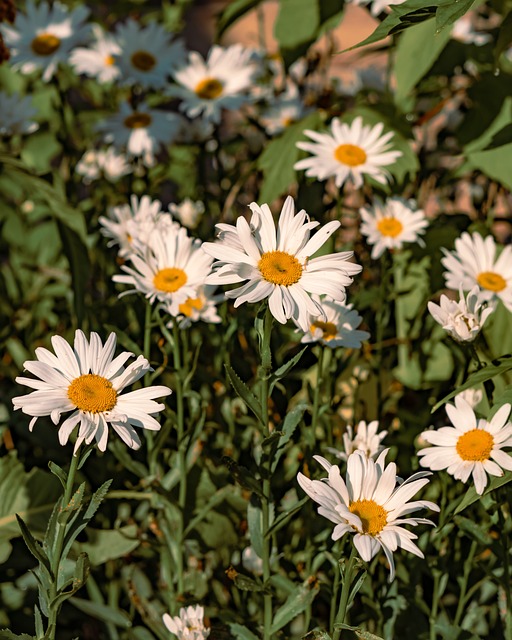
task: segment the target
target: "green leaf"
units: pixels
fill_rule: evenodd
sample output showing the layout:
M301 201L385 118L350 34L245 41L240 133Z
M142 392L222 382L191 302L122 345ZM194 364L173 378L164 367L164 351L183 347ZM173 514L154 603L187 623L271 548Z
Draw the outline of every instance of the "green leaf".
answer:
M495 64L497 64L500 57L502 53L508 49L512 40L512 11L509 11L503 20L500 26L495 46L494 51Z
M255 635L248 629L246 627L236 623L231 623L229 626L232 635L238 640L259 640L257 636Z
M227 466L230 472L237 483L244 488L255 493L260 497L263 497L261 489L253 474L245 467L238 465L238 463L228 456L222 456L221 462Z
M35 628L36 636L37 640L42 640L45 634L44 629L41 613L36 603L34 606Z
M29 527L35 536L42 537L46 528L48 519L61 494L61 489L59 481L49 473L36 468L27 473L13 452L0 458L0 542L4 542L20 535L20 531L16 521L16 512Z
M262 526L262 518L263 520L261 505L254 496L252 496L247 509L247 517L249 534L252 547L259 558L263 558L263 550L264 540Z
M306 580L303 584L298 586L294 591L287 599L283 606L277 610L273 618L273 623L271 629L271 634L275 634L287 624L293 620L311 604L319 591L319 585L316 580L312 581Z
M51 161L62 151L62 147L55 137L53 133L46 131L40 131L29 136L24 142L21 154L21 159L29 168L33 169L39 173L45 173L52 171Z
M82 505L85 488L85 482L83 482L78 488L73 495L67 505L63 505L60 512L58 516L58 521L61 525L67 522L71 513L80 509Z
M467 159L471 167L480 171L492 179L497 181L507 188L512 190L512 177L507 168L512 162L512 143L488 150L476 151L467 154Z
M278 442L278 445L271 463L271 471L274 472L287 444L290 440L295 430L301 421L304 413L308 406L306 403L299 404L290 411L286 415L281 428L282 434Z
M471 388L506 372L512 370L512 355L505 355L503 356L492 361L492 362L481 369L471 374L467 379L465 383L454 390L440 400L432 409L432 413L436 411L436 410L459 393L467 389Z
M19 635L14 633L7 629L0 629L0 640L37 640L33 636L26 634L21 634Z
M263 0L233 0L226 4L224 9L217 20L217 38L220 38L226 30L240 18L252 9L258 6Z
M21 533L27 547L32 554L39 562L41 566L45 568L50 576L54 579L53 574L48 557L38 542L37 542L20 516L16 513L16 518L21 531Z
M279 11L274 26L274 35L279 44L280 49L293 49L302 44L310 42L316 39L317 31L320 25L320 13L318 4L318 0L280 0L279 5Z
M100 603L93 602L75 597L71 597L69 601L71 604L84 613L103 622L110 623L122 628L126 629L130 628L132 624L130 619L127 614L120 610Z
M298 512L306 502L308 502L309 498L310 497L306 496L292 507L278 517L269 528L265 536L267 538L274 534L282 528L294 514Z
M454 516L460 513L472 504L482 498L482 496L486 496L496 489L512 481L512 472L506 472L502 477L492 477L484 492L481 496L477 493L475 487L471 486L468 490L463 499L454 511Z
M492 537L489 535L488 530L485 530L477 524L474 520L461 516L455 516L454 521L460 530L483 545L487 547L492 545L493 541Z
M82 326L85 316L85 296L90 267L88 251L84 244L77 233L59 221L58 226L64 252L70 266L72 282L74 308L77 326Z
M265 425L261 412L260 404L257 398L247 386L239 377L231 366L225 363L225 367L230 381L235 391L260 422L260 423Z
M88 578L90 573L90 563L86 553L81 553L78 558L75 567L73 578L70 585L71 588L62 588L54 599L50 604L50 609L55 609L59 610L63 602L67 600L77 592L84 585Z
M321 121L319 112L315 112L300 121L289 126L281 136L269 142L265 149L258 159L258 167L263 173L263 178L259 201L269 203L287 191L288 187L297 180L293 166L298 159L300 151L296 146L298 141L305 139L303 133L305 129L316 129Z
M137 536L138 529L136 524L131 524L112 530L87 529L87 534L88 538L87 542L80 543L80 549L88 554L90 561L92 565L99 565L103 564L109 560L120 558L130 553L140 545L141 541Z
M286 376L290 370L294 368L297 365L305 351L309 348L305 347L289 360L274 371L270 378L271 391L278 380Z
M335 624L335 629L343 629L353 631L359 640L385 640L380 636L378 636L362 629L358 627L354 627L344 623Z
M399 40L396 50L394 69L396 81L395 102L402 110L407 111L407 99L411 92L430 69L444 48L450 37L449 29L440 34L436 34L436 24L432 21L427 21L413 26L404 33Z
M60 466L53 462L49 461L48 465L51 472L53 474L59 479L64 489L66 488L67 474Z
M302 637L302 640L332 640L330 635L326 632L322 630L313 630Z
M256 581L252 578L243 574L234 571L234 575L232 577L233 582L237 588L243 591L257 592L261 592L266 591L262 583Z
M466 13L467 13L475 2L475 0L461 0L451 1L451 0L440 5L436 12L436 32L438 33L446 27L452 24Z

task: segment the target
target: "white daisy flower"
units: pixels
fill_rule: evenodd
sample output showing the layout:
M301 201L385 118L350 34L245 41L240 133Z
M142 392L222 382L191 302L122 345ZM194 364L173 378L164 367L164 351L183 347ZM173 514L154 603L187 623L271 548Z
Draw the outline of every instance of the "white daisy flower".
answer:
M463 399L469 404L471 408L475 408L482 400L484 395L481 389L470 388L463 391L458 394L455 398L460 396Z
M115 275L113 281L130 285L135 288L120 295L138 291L144 294L151 304L157 300L164 304L167 311L173 316L179 316L179 307L190 299L196 299L198 287L204 285L206 276L210 273L212 258L202 251L200 240L188 237L186 229L175 224L164 229L156 228L150 234L144 250L137 254L132 253L127 256L133 266L123 265L122 269L128 275Z
M187 298L183 303L179 304L177 311L177 317L179 328L188 328L192 323L200 321L208 323L220 323L222 320L217 311L217 303L224 299L224 295L213 295L217 287L213 286L200 286L197 289L194 297ZM176 311L175 306L163 304L161 307L171 315ZM172 327L175 320L171 320L166 326Z
M111 147L106 150L90 150L85 153L77 164L75 169L78 174L83 176L83 182L87 184L102 177L111 182L115 182L121 177L132 173L132 166L128 163L125 155L117 152L114 148Z
M171 74L178 85L169 90L169 94L182 98L181 110L185 112L188 117L194 118L202 114L204 118L218 124L220 122L222 109L237 110L251 98L246 94L251 88L259 69L252 56L252 52L238 44L225 48L214 45L208 54L206 61L196 52L190 52L188 64L181 66Z
M284 203L279 219L277 233L271 211L267 204L259 205L253 203L249 206L252 212L250 225L242 216L238 218L236 226L219 224L219 243L203 243L203 249L218 261L213 266L214 272L206 279L206 283L219 285L248 282L242 286L227 293L227 297L235 299L235 308L245 302L253 303L268 298L269 309L274 317L284 325L291 317L303 331L308 331L310 326L310 316L325 316L322 307L312 296L325 294L340 302L345 300L345 288L353 282L352 276L360 272L362 267L349 261L354 252L346 252L311 258L340 225L339 221L329 222L310 239L310 231L320 224L311 221L304 209L295 214L294 200L290 195Z
M59 63L68 62L69 54L72 48L88 38L89 26L83 24L89 13L88 9L81 5L71 11L64 5L57 1L53 2L51 6L46 2L41 2L37 5L31 0L27 0L25 7L26 15L20 12L16 13L16 20L12 27L2 24L0 28L7 46L11 52L10 61L15 69L19 69L24 74L28 74L38 69L43 71L42 80L48 82L54 74Z
M456 479L466 483L472 474L476 492L480 495L484 492L487 482L487 474L499 477L503 475L503 469L512 471L512 457L503 451L503 447L512 447L512 424L508 421L511 405L507 403L500 408L491 420L477 419L472 407L458 394L455 398L455 405L447 404L446 409L449 418L454 426L446 426L436 430L423 431L421 438L434 446L418 451L421 466L437 471L444 469Z
M169 210L174 217L178 218L181 224L190 229L195 229L198 225L201 218L205 210L204 204L200 201L193 202L190 198L185 198L179 205L173 203L169 204Z
M154 163L154 155L160 147L170 144L176 136L181 125L179 116L169 112L150 108L144 103L139 104L136 110L132 109L127 103L121 103L119 112L97 125L97 129L103 132L106 142L127 150L130 155L143 157L144 161L150 164Z
M210 629L204 626L204 608L198 605L185 607L180 609L179 616L172 617L168 614L164 614L163 621L167 629L172 633L180 640L205 640L210 635Z
M368 457L374 458L380 454L384 449L381 443L387 434L387 431L378 432L379 426L379 422L375 420L367 424L365 421L359 421L355 435L352 426L348 425L346 431L343 435L343 445L344 451L338 451L337 449L327 448L327 450L335 455L338 459L345 460L355 451L361 451Z
M459 291L460 299L458 303L444 295L440 296L440 306L430 301L428 304L428 310L433 317L453 339L459 342L473 342L480 332L486 320L494 311L494 306L492 302L489 306L482 302L479 288L476 284L465 298L461 285Z
M137 449L142 445L135 429L142 428L157 431L161 427L153 416L165 408L163 404L155 402L154 398L170 395L171 390L164 386L149 387L121 394L125 388L143 377L151 368L148 361L141 356L125 368L124 364L133 353L124 352L114 358L116 343L116 333L111 333L103 346L98 333L91 332L89 343L82 331L76 330L73 349L61 336L53 336L51 340L55 355L41 346L35 350L37 361L26 361L23 367L38 378L17 377L15 381L36 390L26 395L13 398L14 409L21 409L23 413L33 416L29 427L31 431L39 416L50 416L55 425L59 424L63 412L74 411L59 427L59 440L62 446L66 444L72 431L80 424L79 432L74 449L74 454L83 442L89 444L95 439L101 452L106 450L110 425L130 448Z
M453 25L451 35L452 39L457 40L465 44L472 44L480 46L492 41L492 36L488 33L476 31L473 26L474 12L469 12L457 20Z
M457 291L461 285L464 291L469 291L477 284L480 289L480 296L482 301L490 301L499 298L510 311L512 311L512 246L505 246L496 260L496 243L491 235L484 238L478 233L469 234L465 232L455 242L455 251L449 251L443 248L444 257L440 260L447 270L444 274L447 287Z
M309 496L320 505L318 513L327 518L336 525L331 536L333 540L338 540L348 533L354 534L354 544L360 556L365 562L369 562L382 547L390 566L390 583L395 577L393 553L400 547L422 558L423 554L413 541L418 537L401 525L433 524L430 520L419 518L403 517L421 508L439 511L439 507L428 500L408 502L429 480L425 477L432 474L423 472L416 473L397 487L396 464L391 462L385 467L385 459L388 449L381 453L376 461L369 457L362 451L356 451L348 457L346 481L342 479L339 467L331 464L321 456L313 456L328 473L328 477L321 480L311 480L300 472L297 477L298 483Z
M124 257L135 251L143 253L150 236L156 227L163 229L173 225L178 226L172 219L170 215L162 211L162 203L158 200L153 200L146 194L139 199L133 194L130 199L130 205L126 204L109 208L108 213L110 217L100 216L99 221L102 226L101 233L111 239L107 246L119 245L119 256Z
M142 26L134 20L130 19L124 24L118 25L116 32L116 38L120 48L117 60L125 84L137 84L144 88L163 88L168 82L167 78L173 68L183 62L185 55L184 47L181 41L170 44L170 34L162 26L155 22Z
M336 117L331 121L331 133L320 133L310 130L303 132L315 142L298 142L297 147L314 155L298 161L293 167L297 170L306 169L306 176L319 178L320 182L334 176L336 186L341 187L349 178L357 189L363 185L363 176L368 175L381 184L385 184L389 179L389 173L384 167L391 165L403 154L399 150L390 150L389 140L394 136L394 132L388 132L382 135L384 125L380 123L374 126L364 125L362 118L358 115L350 125L343 123Z
M10 95L2 91L0 94L0 134L8 136L19 134L31 134L39 128L39 124L31 120L37 113L37 109L34 108L31 96L20 96L17 92Z
M290 84L285 92L274 98L267 108L265 108L261 114L260 119L267 133L272 136L279 134L290 125L298 121L308 114L310 110L304 105L304 101L295 85Z
M109 83L117 79L120 75L120 69L116 62L116 56L120 53L120 49L119 45L111 35L106 34L100 26L95 23L92 28L95 40L87 47L78 47L73 50L69 58L69 62L77 74L83 74L87 76L96 78L101 83Z
M360 348L362 340L367 340L371 335L366 331L356 329L362 323L362 317L352 308L352 304L347 304L328 299L318 300L324 313L310 318L310 325L308 330L301 339L301 343L319 342L331 348L341 347L354 348Z
M428 226L428 222L422 210L416 210L416 204L414 200L407 200L397 197L392 197L383 202L379 198L375 198L375 205L359 209L362 221L360 232L367 237L368 244L373 245L371 256L372 260L380 257L387 250L402 249L403 242L424 244L420 237Z

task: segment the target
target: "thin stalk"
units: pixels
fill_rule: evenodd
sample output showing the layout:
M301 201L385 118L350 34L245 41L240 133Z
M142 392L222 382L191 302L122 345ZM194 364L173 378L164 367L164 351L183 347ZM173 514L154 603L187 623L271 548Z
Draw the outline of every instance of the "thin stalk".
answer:
M504 635L506 640L512 640L512 600L511 579L510 560L509 562L510 543L509 536L506 530L505 518L501 508L498 510L500 529L501 530L500 541L502 546L503 554L504 587L506 598L506 609L504 625L505 626ZM505 499L508 499L505 493Z
M334 626L345 623L346 619L352 582L354 568L357 556L357 551L354 545L352 547L351 553L343 575L343 583L339 606L335 621ZM342 629L338 627L333 629L333 640L340 640Z
M317 363L317 372L316 385L314 389L312 415L310 428L307 432L307 439L312 452L316 441L316 433L321 395L324 379L324 355L326 347L320 344L319 347L319 353Z
M150 363L151 351L152 308L150 303L146 301L144 332L143 353L145 358ZM156 460L153 459L152 452L154 444L154 435L151 430L145 429L145 436L147 445L147 458L149 465L150 473L153 477L156 473ZM144 386L147 387L150 383L150 374L148 371L144 377Z
M339 566L337 563L334 579L332 592L331 597L330 615L329 622L329 628L332 630L334 627L335 618L336 614L336 604L338 601L338 596L340 580L340 571Z
M398 363L400 371L403 372L408 365L409 357L407 339L407 322L405 316L405 307L399 293L403 290L404 272L404 266L400 259L399 254L395 253L393 257L393 272L394 280L395 306L396 335L398 340Z
M49 588L49 598L50 604L56 598L58 591L58 584L61 560L66 530L66 521L57 523L57 532L55 544L52 554L50 564L54 578ZM76 473L80 462L80 449L72 457L70 466L66 481L66 485L60 505L61 511L68 505L71 499L73 490ZM57 618L60 607L50 607L48 623L48 640L55 640Z
M436 640L437 634L435 628L435 624L437 620L440 596L439 592L440 580L442 574L439 570L435 569L433 572L434 578L433 593L432 600L432 604L429 621L430 627L430 634L429 636L430 640Z
M463 575L460 584L460 592L458 604L454 621L454 627L459 627L460 623L465 607L467 599L466 598L469 577L473 566L474 557L477 549L478 543L474 540L471 545L470 551L464 565Z
M268 307L265 312L262 342L260 346L261 352L260 387L260 393L261 411L263 419L263 435L266 439L269 435L268 414L269 382L272 360L270 343L272 326L272 316ZM265 535L269 528L270 502L271 487L270 480L270 459L264 456L262 474L263 480L262 521L263 537L264 541L262 557L263 567L263 581L266 586L270 578L270 557L272 538L266 539ZM270 640L273 613L272 608L272 594L264 593L264 629L263 640Z

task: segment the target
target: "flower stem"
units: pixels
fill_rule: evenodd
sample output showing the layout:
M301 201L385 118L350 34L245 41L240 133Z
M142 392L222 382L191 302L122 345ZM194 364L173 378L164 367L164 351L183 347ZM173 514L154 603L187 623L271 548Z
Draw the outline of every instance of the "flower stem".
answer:
M147 301L145 311L144 333L143 354L147 361L150 362L151 352L152 309L151 304ZM145 434L147 446L147 457L149 464L150 474L153 476L156 472L156 462L152 453L154 442L154 435L152 431L146 429ZM148 371L144 377L144 386L147 387L150 383L150 374Z
M341 627L336 628L337 625L345 624L353 575L357 554L356 546L352 546L351 554L344 571L342 581L343 583L339 606L335 621L333 635L333 640L339 640L341 636L342 631Z
M58 582L64 542L66 531L67 519L62 522L58 522L55 544L51 557L50 565L54 579L49 588L49 602L51 603L57 597L59 587ZM65 490L60 503L60 513L70 503L72 495L76 473L80 462L80 449L72 457L68 474L67 474ZM48 640L54 640L56 631L57 617L60 609L60 605L54 606L50 605L49 609L48 630L47 634Z
M310 429L307 432L307 437L312 452L316 441L316 433L321 393L323 385L324 369L324 359L325 347L320 344L319 347L319 352L317 364L317 373L316 384L314 389L311 425Z
M271 347L272 315L267 305L264 319L262 340L260 345L261 357L260 382L260 392L261 412L263 420L263 434L265 438L269 436L268 413L269 383L272 361ZM263 581L266 586L270 578L270 556L272 540L265 537L270 525L270 502L271 498L270 467L270 460L266 455L263 459L262 472L263 480L262 519L263 547L262 553L263 571ZM272 597L271 593L264 593L264 640L270 640L271 636L272 617Z
M429 622L430 626L430 640L436 640L437 634L435 626L437 619L439 602L440 598L439 589L440 583L441 573L438 569L434 569L433 572L434 580L432 601L432 605L431 609Z
M464 569L462 578L460 582L460 593L454 623L455 628L459 626L466 604L466 596L469 577L473 566L474 557L477 549L478 543L474 540L471 545L470 551L468 556L464 563Z

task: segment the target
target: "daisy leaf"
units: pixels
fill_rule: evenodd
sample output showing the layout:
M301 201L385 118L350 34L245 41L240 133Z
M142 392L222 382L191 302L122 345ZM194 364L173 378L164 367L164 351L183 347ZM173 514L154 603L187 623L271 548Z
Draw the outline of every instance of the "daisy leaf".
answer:
M492 478L482 496L477 493L474 486L470 487L462 500L455 510L454 515L456 515L460 513L475 502L479 500L484 496L487 495L496 489L512 481L512 472L507 472L504 476Z
M230 365L226 364L225 367L230 381L233 387L236 392L260 422L262 424L266 424L263 418L260 405L258 400L256 397L246 385L239 377Z

